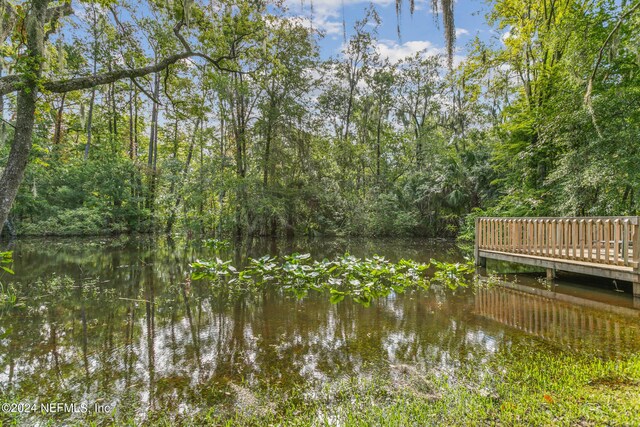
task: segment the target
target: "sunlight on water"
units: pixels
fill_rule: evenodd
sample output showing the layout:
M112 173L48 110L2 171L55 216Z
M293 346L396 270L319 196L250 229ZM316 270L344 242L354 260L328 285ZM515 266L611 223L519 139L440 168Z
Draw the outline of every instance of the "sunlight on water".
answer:
M571 353L590 354L607 359L627 356L640 350L639 311L628 308L607 310L555 299L553 293L530 293L524 288L485 287L451 290L441 288L390 296L365 308L346 300L334 306L319 294L299 300L269 290L249 299L226 303L215 298L205 282L187 280L189 262L212 254L195 243L138 238L111 240L85 240L19 241L14 249L14 286L25 295L24 306L0 316L1 347L0 380L3 391L31 401L105 401L143 420L148 410L160 409L178 414L193 413L216 404L250 414L277 410L258 390L303 387L310 396L322 396L327 387L338 387L350 378L364 378L380 375L392 378L399 388L413 388L428 398L433 392L420 376L427 370L455 385L461 369L474 369L479 376L490 375L484 367L487 361L508 352L512 345L528 345ZM431 257L446 261L460 261L463 255L450 243L427 241L320 240L292 242L255 241L249 246L229 250L224 255L241 265L245 257L308 250L317 258L351 251L356 256L384 255L391 259L405 257L427 262Z

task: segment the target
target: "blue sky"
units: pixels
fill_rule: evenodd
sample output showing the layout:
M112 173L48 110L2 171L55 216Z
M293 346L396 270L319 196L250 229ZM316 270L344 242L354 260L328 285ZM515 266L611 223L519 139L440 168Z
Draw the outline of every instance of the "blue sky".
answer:
M314 27L324 30L327 35L320 42L322 58L337 55L343 42L342 18L346 19L347 38L351 32L354 22L363 17L368 6L373 3L382 21L379 31L379 51L393 60L424 49L428 52L444 52L444 41L442 25L436 26L430 0L416 1L416 9L412 17L410 13L408 1L403 4L401 20L401 39L398 38L396 27L397 21L394 0L375 0L371 1L353 0L312 0L314 12L313 19ZM454 9L457 38L457 55L464 56L466 52L466 44L477 35L485 41L493 35L485 21L485 16L489 8L486 0L460 0L455 3ZM300 0L287 0L290 14L311 18L309 0L301 4Z

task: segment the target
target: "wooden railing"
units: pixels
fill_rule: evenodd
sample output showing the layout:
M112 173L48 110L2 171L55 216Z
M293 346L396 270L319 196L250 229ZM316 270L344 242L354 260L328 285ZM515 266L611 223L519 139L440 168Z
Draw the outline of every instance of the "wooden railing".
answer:
M640 244L639 217L576 217L572 218L476 218L476 252L480 250L538 256L536 257L588 262L637 268L640 257Z

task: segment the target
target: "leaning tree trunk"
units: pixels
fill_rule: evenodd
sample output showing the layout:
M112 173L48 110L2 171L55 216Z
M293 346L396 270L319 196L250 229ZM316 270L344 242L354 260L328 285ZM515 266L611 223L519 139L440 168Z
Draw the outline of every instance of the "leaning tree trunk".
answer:
M32 145L32 138L35 116L36 103L38 95L38 81L41 75L44 52L44 29L48 0L33 0L31 9L26 18L27 55L31 68L30 72L24 74L22 79L23 87L17 93L15 132L12 145L6 167L3 172L0 181L0 232L3 227L16 196L24 175Z

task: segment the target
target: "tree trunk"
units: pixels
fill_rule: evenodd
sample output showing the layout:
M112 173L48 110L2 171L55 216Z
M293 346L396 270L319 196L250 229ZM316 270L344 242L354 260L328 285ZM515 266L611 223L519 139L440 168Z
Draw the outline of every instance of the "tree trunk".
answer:
M4 96L1 92L0 95L0 146L4 145L6 134L6 124L4 120ZM2 62L0 62L0 77L2 77L3 71Z
M134 101L133 90L130 90L129 109L129 146L128 151L129 157L132 161L134 158L134 122L133 103Z
M381 129L382 113L381 108L379 105L378 118L377 126L376 145L376 176L379 183L380 175L381 152Z
M151 124L149 144L148 155L148 167L151 169L154 163L154 148L155 142L157 129L158 107L157 103L154 101L157 99L159 92L159 77L157 73L154 76L154 99L152 107Z
M91 96L89 109L87 123L87 141L85 146L84 155L84 161L88 160L89 154L92 138L92 125L93 111L95 99L95 94L96 90L93 88Z
M32 144L32 138L35 116L36 103L39 92L37 82L41 76L44 53L44 26L47 8L48 0L33 0L25 22L27 43L26 53L32 67L29 73L24 74L22 80L24 87L17 94L15 133L8 160L0 181L0 233L8 217L9 212L14 201L23 178Z
M61 104L57 110L53 141L54 146L59 145L61 138L62 129L63 113L65 104L66 94L67 93L63 93L61 100Z
M182 184L183 186L186 182L190 165L192 160L194 147L195 145L198 133L198 130L201 124L201 118L198 118L194 127L194 131L192 140L189 148L187 157L183 171L182 178ZM166 232L167 234L171 233L174 224L176 219L176 215L182 199L180 192L176 197L174 205L167 223Z
M133 158L137 160L138 152L138 146L139 148L138 139L138 104L137 89L134 89L134 113L133 117L134 123L133 133L134 131L133 141L134 145L133 154Z
M87 140L84 152L84 160L87 161L89 156L89 152L92 140L92 132L93 110L95 102L96 87L92 88L87 124ZM92 56L93 58L93 76L96 76L97 70L97 60L98 40L97 27L98 29L95 4L92 4L93 28Z
M156 159L157 153L158 114L158 105L155 101L158 97L159 93L160 81L159 75L156 73L154 76L154 100L152 108L152 113L148 155L149 187L147 201L147 206L153 213L155 195L156 173L156 167L157 163Z
M244 233L245 226L244 222L246 203L247 198L245 185L246 169L246 118L245 114L246 110L246 97L241 93L243 82L242 74L238 73L234 75L234 93L232 96L232 107L231 105L233 133L235 139L236 147L235 160L236 158L236 173L237 181L236 194L235 225L236 229L235 233L237 239L240 239Z
M117 124L118 112L116 104L116 90L115 83L111 83L111 105L113 116L113 126L114 148L118 145L118 129ZM117 150L118 152L120 149L118 146Z
M59 18L73 13L70 1L48 9L49 0L31 0L20 28L26 40L24 53L26 68L25 72L5 77L0 83L0 95L16 92L15 133L7 162L0 181L0 233L5 223L23 177L32 145L32 137L35 120L36 102L40 87L44 87L47 91L55 93L64 93L78 90L91 89L123 79L140 77L159 72L183 58L201 57L213 62L207 55L187 49L183 52L168 56L150 65L132 69L124 69L98 74L94 71L93 75L55 81L40 81L44 57L44 42L48 34L44 32L54 30ZM173 32L178 32L182 25L178 23ZM89 157L87 151L85 157Z

